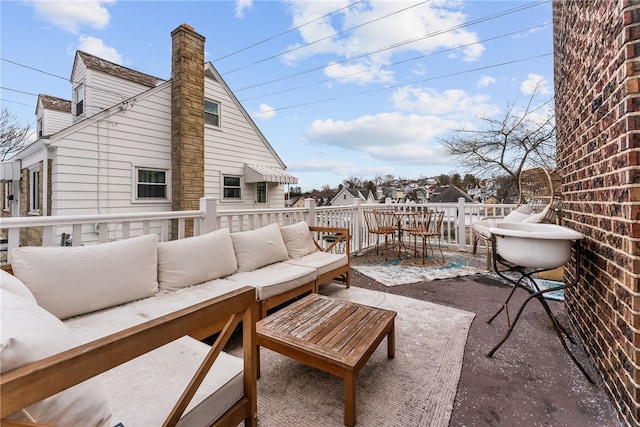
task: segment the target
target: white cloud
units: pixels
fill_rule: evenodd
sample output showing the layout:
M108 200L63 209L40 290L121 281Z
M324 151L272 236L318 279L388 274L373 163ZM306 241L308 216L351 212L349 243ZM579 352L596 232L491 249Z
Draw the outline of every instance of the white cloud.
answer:
M477 85L477 87L481 88L485 88L496 82L496 81L493 77L487 76L483 76L478 80Z
M244 16L244 11L247 9L251 9L253 1L254 0L236 0L235 15L236 18L243 18Z
M104 29L110 23L110 16L109 12L105 6L115 4L115 0L76 0L52 1L32 0L30 3L34 10L38 18L50 23L63 29L68 32L76 34L82 26L87 26L94 29Z
M352 121L332 120L315 120L307 129L307 137L312 144L328 145L352 151L365 153L368 157L390 163L437 163L441 162L445 154L434 140L436 136L440 135L455 127L456 123L436 116L429 116L414 114L407 115L396 112L362 116Z
M523 94L529 96L535 93L542 95L546 95L552 93L549 82L542 76L537 74L529 73L527 79L522 82L520 86L520 89Z
M493 105L488 104L489 97L484 95L477 95L473 96L460 89L451 89L439 92L434 89L426 88L416 88L409 86L405 86L394 91L391 97L394 108L404 111L412 112L422 114L434 114L447 116L450 115L457 120L476 117L484 115L494 109Z
M376 52L343 65L325 68L327 75L342 77L358 69L359 74L348 77L348 81L359 79L361 83L390 81L393 75L391 71L380 72L383 68L393 62L392 58L399 57L408 52L427 54L446 49L451 49L478 42L478 36L473 32L459 28L468 18L460 11L461 3L457 1L424 2L413 7L406 3L383 0L371 0L366 3L361 3L328 17L318 18L347 5L347 0L333 1L288 0L294 27L298 26L303 42L289 47L292 51L284 56L285 63L293 65L303 59L319 54L333 54L345 59ZM483 53L485 48L480 44L473 44L451 52L450 56L465 61L477 60ZM455 27L459 29L448 30Z
M106 46L102 40L97 38L91 37L79 37L79 43L78 50L84 51L91 54L107 60L117 64L122 64L122 58L115 48Z
M258 112L254 112L252 115L263 120L267 120L272 118L275 117L276 113L273 108L267 104L262 104L259 106L259 110Z

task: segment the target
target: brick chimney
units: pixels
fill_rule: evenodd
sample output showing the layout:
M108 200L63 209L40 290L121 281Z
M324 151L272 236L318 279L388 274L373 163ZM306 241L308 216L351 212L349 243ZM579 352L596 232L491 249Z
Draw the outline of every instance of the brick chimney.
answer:
M204 48L205 38L188 25L182 24L171 33L172 39L172 89L171 93L172 135L172 210L193 210L199 208L199 198L204 197ZM192 234L193 224L187 224L186 236Z

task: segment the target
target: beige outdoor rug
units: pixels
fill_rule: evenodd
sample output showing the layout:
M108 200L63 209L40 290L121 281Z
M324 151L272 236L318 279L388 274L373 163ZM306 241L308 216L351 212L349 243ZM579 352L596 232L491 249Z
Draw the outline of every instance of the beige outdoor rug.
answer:
M347 289L337 284L330 284L322 288L321 294L396 311L396 358L387 360L385 339L371 357L368 364L360 371L357 383L357 426L412 426L447 427L450 418L461 370L466 339L474 314L464 311L410 298L353 287ZM267 349L261 349L261 377L258 381L258 426L282 427L289 426L322 427L343 425L343 385L340 379L315 369L307 367Z

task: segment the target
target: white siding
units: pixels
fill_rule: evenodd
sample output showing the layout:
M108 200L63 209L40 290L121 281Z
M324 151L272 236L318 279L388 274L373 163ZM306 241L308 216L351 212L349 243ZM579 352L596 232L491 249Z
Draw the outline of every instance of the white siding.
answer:
M97 71L89 69L86 74L87 85L85 88L85 104L86 117L89 117L103 110L118 104L125 100L150 89L148 86L143 85L129 81L107 74Z
M68 127L72 124L72 118L71 114L59 111L48 110L44 110L43 135L50 135Z
M245 163L259 164L278 168L282 166L236 105L220 84L212 79L205 78L205 98L220 102L221 106L220 116L221 120L221 129L205 125L205 195L221 200L223 204L223 209L235 207L254 207L256 184L243 184L241 202L226 202L222 201L222 175L229 175L243 176ZM268 207L284 207L284 185L269 183Z
M113 213L131 211L136 212L170 210L171 202L138 203L132 202L134 177L133 173L134 167L150 167L171 169L170 86L168 85L148 96L144 96L129 109L115 113L54 141L55 153L52 169L52 215L91 213Z

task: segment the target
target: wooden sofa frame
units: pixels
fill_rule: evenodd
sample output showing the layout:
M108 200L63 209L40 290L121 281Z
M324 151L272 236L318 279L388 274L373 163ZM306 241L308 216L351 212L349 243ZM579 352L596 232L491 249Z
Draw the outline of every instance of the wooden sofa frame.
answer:
M244 370L243 374L244 396L221 417L217 420L214 426L236 426L244 421L245 426L257 426L257 357L256 334L257 307L255 289L247 286L240 289L132 327L5 373L0 376L0 389L2 393L2 404L0 408L0 424L6 427L40 425L27 422L3 419L21 409L91 378L186 335L200 340L219 333L208 354L166 420L163 426L173 426L177 423L197 389L237 326L242 321Z
M348 260L347 264L318 276L315 280L311 282L261 301L260 302L260 319L265 318L269 310L290 301L307 293L317 293L322 285L334 279L341 279L345 284L348 289L350 285L350 243L349 228L322 227L318 226L309 226L310 232L318 234L331 235L331 242L325 249L318 243L318 239L314 238L313 241L318 250L326 252L331 252L341 244L345 244L345 250Z

